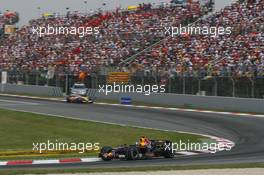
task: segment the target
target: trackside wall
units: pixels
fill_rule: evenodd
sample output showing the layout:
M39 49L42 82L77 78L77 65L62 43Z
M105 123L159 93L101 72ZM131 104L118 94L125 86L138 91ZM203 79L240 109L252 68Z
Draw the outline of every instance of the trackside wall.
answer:
M40 86L30 85L25 85L7 84L0 84L1 88L1 93L19 94L31 95L42 96L49 96L58 97L62 97L63 95L61 88L57 87Z

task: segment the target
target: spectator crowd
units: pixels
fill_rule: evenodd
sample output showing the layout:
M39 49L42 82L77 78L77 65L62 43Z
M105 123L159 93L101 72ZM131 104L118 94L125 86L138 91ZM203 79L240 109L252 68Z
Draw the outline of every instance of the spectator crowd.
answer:
M156 74L156 73L171 77L176 76L199 76L203 77L208 76L226 76L249 77L264 77L264 0L249 0L237 2L206 18L201 20L194 24L194 26L219 27L232 27L232 33L229 35L221 35L214 37L210 35L183 35L176 37L168 37L160 44L154 47L149 51L137 57L130 66L134 72L139 70L145 74Z
M173 6L164 4L160 6L154 7L150 4L141 4L138 9L130 11L117 9L112 12L100 12L92 15L82 14L75 12L69 13L65 16L61 16L45 17L30 21L30 25L24 26L14 34L7 38L1 43L0 54L0 68L3 70L8 70L16 72L28 72L36 70L47 70L55 67L55 71L62 72L78 73L80 71L84 71L89 73L98 71L102 66L116 66L125 59L133 55L150 46L164 37L163 32L164 25L178 25L183 22L190 21L200 17L202 13L198 2L194 2L184 6ZM37 27L49 26L77 27L99 27L100 33L99 35L86 36L82 38L76 35L52 35L41 37L33 34L32 29Z

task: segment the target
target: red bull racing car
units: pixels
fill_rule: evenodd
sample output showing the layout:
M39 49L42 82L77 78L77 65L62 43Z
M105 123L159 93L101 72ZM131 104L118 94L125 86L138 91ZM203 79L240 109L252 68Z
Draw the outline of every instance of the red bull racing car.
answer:
M142 137L139 142L134 145L128 145L130 146L124 145L120 146L116 148L113 148L109 146L102 147L101 151L100 149L99 157L103 159L102 160L106 161L110 161L114 159L134 160L138 160L152 158L158 157L173 158L175 154L171 151L170 146L172 142L168 140L148 140L147 138L143 137Z

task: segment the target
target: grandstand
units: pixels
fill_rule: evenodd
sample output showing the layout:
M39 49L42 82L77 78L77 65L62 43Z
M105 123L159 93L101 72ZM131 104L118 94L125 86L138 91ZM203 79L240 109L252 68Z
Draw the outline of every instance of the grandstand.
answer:
M56 65L58 71L67 71L73 73L78 73L81 69L89 73L98 71L101 66L115 66L125 59L150 46L163 38L163 27L166 25L177 25L198 19L202 14L200 7L196 2L185 7L173 7L169 6L153 7L150 6L147 8L143 6L135 11L122 11L108 12L105 14L100 13L89 16L84 14L70 13L66 16L62 17L44 18L31 21L29 26L24 26L15 34L6 39L3 43L0 50L1 55L0 57L1 61L0 66L3 70L11 70L15 68L18 71L31 71L34 69L46 69L51 65ZM64 36L66 35L40 37L36 35L32 35L32 28L39 26L46 26L48 25L73 26L77 27L82 26L96 26L100 28L100 36L88 36L81 38L77 36Z
M208 76L228 76L263 77L264 75L264 21L264 0L260 1L253 1L248 3L244 2L240 3L238 2L212 15L205 19L201 20L194 25L199 26L217 26L232 27L232 34L213 37L209 35L200 35L180 36L172 38L168 38L163 42L137 57L130 66L141 67L142 70L152 72L161 71L171 77L174 76L199 76L203 77Z
M10 77L14 78L14 82L21 80L25 82L25 75L34 74L38 77L34 79L32 84L46 84L46 80L40 83L40 75L44 80L45 74L52 72L57 75L56 83L48 83L59 86L65 87L65 77L70 75L76 78L80 72L86 72L90 81L93 76L97 76L96 80L102 83L106 78L98 79L102 74L106 75L108 70L130 72L135 78L133 83L169 83L167 91L170 92L195 94L205 89L211 95L254 97L263 98L264 94L263 88L264 66L264 0L241 0L217 12L211 14L205 18L204 16L208 11L197 2L193 2L183 6L166 5L155 7L148 4L140 5L137 10L129 11L122 11L118 9L114 12L98 13L92 15L82 14L75 12L68 13L66 16L43 18L30 21L30 25L23 27L13 35L5 39L0 46L0 70L8 70ZM49 25L60 26L95 26L100 28L100 35L80 37L72 35L61 35L40 37L32 34L32 27ZM181 35L174 37L164 35L164 26L178 26L190 24L196 26L216 26L231 27L233 32L229 35L221 35L214 37L207 35ZM205 80L206 86L201 85Z

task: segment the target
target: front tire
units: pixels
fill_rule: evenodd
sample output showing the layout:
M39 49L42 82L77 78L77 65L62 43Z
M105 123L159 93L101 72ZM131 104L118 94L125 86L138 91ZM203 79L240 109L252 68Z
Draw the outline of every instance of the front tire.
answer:
M104 156L112 152L113 148L112 150L112 147L108 146L106 146L102 148L100 152L100 158L101 156L102 160L107 161L111 161L113 158L114 157Z

